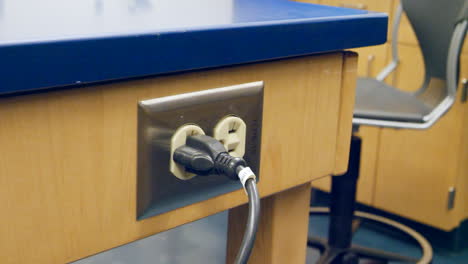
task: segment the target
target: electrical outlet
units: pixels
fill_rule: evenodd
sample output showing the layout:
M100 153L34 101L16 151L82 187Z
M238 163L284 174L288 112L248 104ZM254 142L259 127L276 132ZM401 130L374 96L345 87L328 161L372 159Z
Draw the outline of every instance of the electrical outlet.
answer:
M217 123L214 129L213 133L213 137L221 142L224 146L231 156L238 157L243 157L245 153L246 135L246 125L244 121L240 118L236 116L226 116Z
M252 82L238 85L140 101L138 105L138 114L137 181L137 218L140 220L234 191L243 187L240 183L219 175L197 176L188 173L172 161L172 153L179 146L185 144L185 138L192 133L206 133L210 136L225 135L225 145L231 150L231 154L242 156L257 176L257 180L262 178L259 172L260 164L260 152L263 100L263 82ZM232 116L239 119L227 119ZM224 131L227 127L227 132L214 132ZM186 125L191 125L188 130Z

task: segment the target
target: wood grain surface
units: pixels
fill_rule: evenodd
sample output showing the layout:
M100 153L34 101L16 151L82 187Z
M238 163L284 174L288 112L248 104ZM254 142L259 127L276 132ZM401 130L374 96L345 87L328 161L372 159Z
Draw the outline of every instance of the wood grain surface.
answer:
M247 198L242 190L234 192L141 221L136 221L136 154L137 102L141 100L255 81L265 81L265 94L260 174L262 178L259 187L262 196L270 195L342 169L346 159L341 148L346 148L349 125L339 125L351 122L350 99L342 97L343 61L350 55L334 54L306 57L173 75L5 98L0 98L0 144L2 151L0 158L0 210L5 214L0 221L0 263L63 263L75 260L172 228L245 203ZM345 71L356 71L350 65Z

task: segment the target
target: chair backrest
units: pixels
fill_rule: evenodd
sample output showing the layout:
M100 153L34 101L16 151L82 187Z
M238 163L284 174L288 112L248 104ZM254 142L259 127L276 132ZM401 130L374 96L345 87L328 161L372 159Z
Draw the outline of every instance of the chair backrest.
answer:
M399 62L397 48L397 32L402 10L406 13L416 35L422 52L425 68L425 79L419 90L413 93L407 93L408 96L413 96L431 110L430 113L425 112L421 120L389 120L388 118L360 117L353 118L353 124L385 127L419 129L425 129L431 126L451 108L456 99L459 65L459 57L468 27L468 0L401 0L401 5L395 15L392 44L392 62L379 73L375 80L382 82L397 66Z
M460 16L466 15L467 0L402 0L402 6L409 19L420 45L425 64L426 76L426 80L435 77L442 80L446 80L446 75L448 52L451 39L456 23L460 20Z

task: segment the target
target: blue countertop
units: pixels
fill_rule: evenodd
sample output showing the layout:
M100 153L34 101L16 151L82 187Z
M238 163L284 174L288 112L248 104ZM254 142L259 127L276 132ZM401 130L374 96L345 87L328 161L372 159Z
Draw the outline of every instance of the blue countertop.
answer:
M4 94L138 77L269 60L380 44L386 42L387 16L380 13L294 2L287 0L91 0L28 0L0 0L0 94Z

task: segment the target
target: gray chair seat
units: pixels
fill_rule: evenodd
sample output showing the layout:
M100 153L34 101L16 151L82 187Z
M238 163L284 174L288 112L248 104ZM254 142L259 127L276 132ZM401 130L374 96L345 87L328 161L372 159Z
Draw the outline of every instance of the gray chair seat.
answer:
M359 78L357 82L356 93L356 102L354 112L354 118L375 119L393 121L412 122L424 123L423 117L431 112L432 108L428 106L412 94L401 91L391 86L372 78Z

